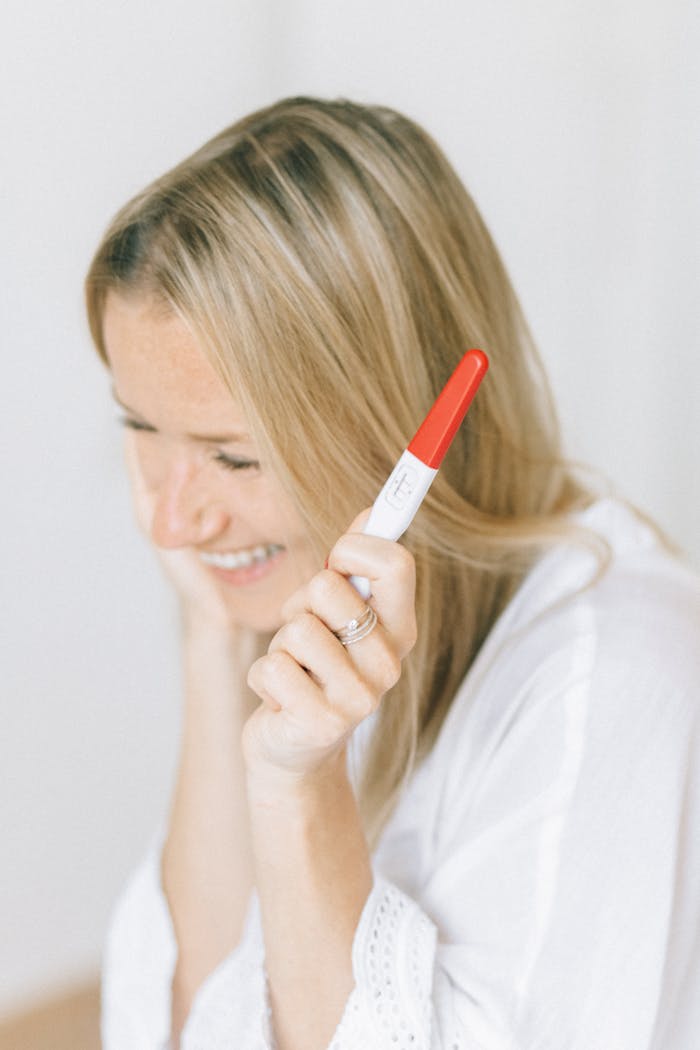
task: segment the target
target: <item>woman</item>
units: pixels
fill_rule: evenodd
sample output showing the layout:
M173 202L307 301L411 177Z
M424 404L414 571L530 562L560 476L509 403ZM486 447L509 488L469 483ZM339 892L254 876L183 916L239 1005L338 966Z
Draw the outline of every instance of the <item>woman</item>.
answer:
M698 778L699 585L642 518L612 498L596 498L562 460L548 385L502 263L476 208L436 144L412 122L389 109L301 98L285 100L236 123L130 202L110 225L89 270L86 295L91 332L126 415L126 451L138 518L178 591L182 613L185 697L180 765L170 813L114 910L104 959L102 1028L105 1050L171 1047L303 1050L384 1048L690 1049L700 1030ZM470 345L488 352L491 368L416 519L401 544L362 534L369 506L445 380ZM368 609L347 578L368 576L376 625L351 645L342 632Z

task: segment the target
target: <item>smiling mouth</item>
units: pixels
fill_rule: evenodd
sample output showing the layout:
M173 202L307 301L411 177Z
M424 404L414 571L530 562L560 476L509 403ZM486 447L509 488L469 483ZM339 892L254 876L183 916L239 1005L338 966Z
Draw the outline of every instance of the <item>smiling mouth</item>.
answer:
M281 545L275 544L261 545L231 553L200 553L200 557L205 563L221 569L230 570L248 567L265 562L284 549Z

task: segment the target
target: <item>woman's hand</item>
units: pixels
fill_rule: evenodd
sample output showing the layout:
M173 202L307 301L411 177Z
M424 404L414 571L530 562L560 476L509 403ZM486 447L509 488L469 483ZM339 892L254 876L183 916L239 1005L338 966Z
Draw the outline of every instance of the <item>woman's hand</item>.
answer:
M180 603L185 629L201 625L232 633L238 632L238 625L231 621L230 614L220 590L195 551L187 549L165 550L156 546L151 539L151 525L154 513L154 498L145 484L140 467L136 450L136 435L128 431L125 436L125 460L131 487L135 517L140 530L152 545L167 576L176 589Z
M264 702L246 722L241 740L249 777L264 794L268 786L273 793L305 784L331 770L356 726L377 709L384 694L400 679L402 661L416 641L415 596L415 561L408 550L397 543L363 534L359 531L369 515L369 509L357 517L331 550L326 567L290 597L281 610L286 622L275 634L265 655L253 663L248 674L248 685ZM347 579L352 573L368 577L373 591L369 603L374 608L379 622L368 635L346 648L333 633L364 613L367 605Z

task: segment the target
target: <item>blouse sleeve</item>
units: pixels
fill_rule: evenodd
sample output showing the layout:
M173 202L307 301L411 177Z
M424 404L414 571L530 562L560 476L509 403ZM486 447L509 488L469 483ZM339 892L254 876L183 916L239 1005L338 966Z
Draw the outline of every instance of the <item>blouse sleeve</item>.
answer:
M165 828L162 824L154 836L142 861L125 884L112 912L102 960L100 1028L103 1050L170 1050L171 988L177 955L177 945L167 902L161 884L160 861ZM270 1044L269 1011L264 966L264 956L257 894L252 892L240 943L208 976L197 991L181 1037L181 1050L230 1048L232 1038L242 1038L241 1047L266 1047Z
M100 1026L102 1050L129 1050L136 1047L145 1050L161 1050L168 1044L170 1014L170 986L176 962L176 945L166 901L160 889L159 874L160 840L162 832L160 827L150 844L145 856L125 884L112 910L102 957Z

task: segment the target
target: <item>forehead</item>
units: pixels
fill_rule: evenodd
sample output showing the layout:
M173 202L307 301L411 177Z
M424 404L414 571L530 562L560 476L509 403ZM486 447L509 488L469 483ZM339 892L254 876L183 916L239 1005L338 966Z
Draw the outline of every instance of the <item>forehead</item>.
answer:
M201 423L210 429L219 422L228 425L241 419L241 413L229 391L204 354L186 323L173 312L169 312L152 300L141 298L126 298L111 292L107 296L103 317L103 328L105 348L113 378L115 392L119 399L156 426L156 417L172 423L178 418L193 426Z

